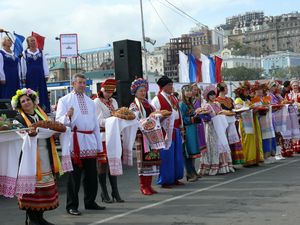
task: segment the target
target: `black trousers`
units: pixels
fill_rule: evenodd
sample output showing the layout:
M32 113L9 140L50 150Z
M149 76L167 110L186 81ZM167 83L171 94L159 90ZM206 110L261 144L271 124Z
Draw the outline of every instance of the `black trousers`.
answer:
M96 195L97 197L98 183L97 176L96 159L94 158L92 159L81 159L83 167L82 165L81 169L79 166L73 164L73 171L69 173L68 181L67 186L67 200L66 209L78 209L79 203L78 194L80 189L81 177L82 173L83 173L83 177L84 199L84 203L85 207L91 206L95 203Z

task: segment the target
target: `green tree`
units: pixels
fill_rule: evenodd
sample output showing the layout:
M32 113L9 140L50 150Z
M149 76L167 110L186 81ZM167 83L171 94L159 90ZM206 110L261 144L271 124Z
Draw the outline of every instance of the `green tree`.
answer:
M257 80L262 79L261 75L263 71L262 69L252 69L244 67L237 67L235 68L223 68L222 70L222 74L223 80L228 81L236 81L253 80Z

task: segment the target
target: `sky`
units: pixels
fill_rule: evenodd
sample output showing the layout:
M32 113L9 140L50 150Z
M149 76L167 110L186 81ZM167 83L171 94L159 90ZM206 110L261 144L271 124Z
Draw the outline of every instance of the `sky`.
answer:
M50 55L59 55L59 42L54 38L60 34L77 33L79 42L79 50L83 50L104 47L115 41L126 39L142 41L140 0L26 0L0 0L0 13L1 17L0 28L26 36L30 35L32 31L46 37L44 52ZM225 18L233 15L242 14L248 11L263 11L266 16L273 16L298 10L300 11L300 1L294 0L186 0L167 0L202 23L213 29L216 25L225 23ZM143 0L143 7L145 30L145 36L149 37L157 41L155 46L163 45L168 42L170 38L179 36L184 33L188 33L192 27L197 26L194 21L178 14L175 9L168 4L166 0ZM152 49L148 45L147 49Z

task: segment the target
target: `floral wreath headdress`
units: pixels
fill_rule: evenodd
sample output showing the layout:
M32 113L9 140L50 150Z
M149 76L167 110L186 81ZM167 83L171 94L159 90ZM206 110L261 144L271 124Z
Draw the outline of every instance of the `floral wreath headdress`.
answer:
M16 110L18 106L19 98L24 95L30 96L32 95L36 97L34 103L34 104L38 105L39 104L39 100L38 93L29 88L22 88L24 89L20 89L16 91L16 95L12 97L11 104L13 109Z

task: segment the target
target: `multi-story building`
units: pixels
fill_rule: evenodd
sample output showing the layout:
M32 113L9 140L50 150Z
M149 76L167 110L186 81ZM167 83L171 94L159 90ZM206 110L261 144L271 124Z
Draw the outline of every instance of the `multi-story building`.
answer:
M234 16L226 18L226 24L230 25L235 26L239 23L246 23L255 20L259 20L263 18L264 16L264 12L262 11L254 11L252 12L246 12L245 14L241 14Z
M160 47L155 47L153 51L151 52L149 52L145 53L147 54L146 59L147 57L147 73L150 74L152 73L160 76L164 75L164 62L166 59L166 46L162 46ZM143 71L145 71L145 58L144 56L145 52L143 52L142 61L143 67Z
M278 51L289 51L296 52L300 53L300 13L296 12L294 13L284 14L279 16L271 17L265 17L263 23L262 28L256 31L249 32L245 33L245 38L244 43L248 44L257 49L258 54L268 55L270 53Z
M221 29L217 29L211 30L206 27L202 26L198 26L191 29L189 34L184 34L180 37L170 39L166 52L166 60L164 66L165 74L176 81L180 80L179 79L178 74L178 69L179 59L178 52L181 51L187 55L192 52L192 47L196 46L200 48L202 53L208 55L216 52L220 52L223 48L224 44L223 36L224 38L224 31Z
M263 57L261 61L262 61L262 68L263 68L266 75L270 75L274 72L279 69L283 69L292 67L296 67L300 66L300 53L296 53L285 51L287 52L277 52L273 54Z
M81 68L84 71L89 71L100 70L104 62L109 62L113 61L114 57L113 52L113 48L110 44L106 47L98 48L86 50L79 51L79 56L76 58L78 59L74 58L71 59L71 63L77 66L77 68ZM58 62L65 61L65 60L60 58L60 56L48 56L47 59L49 66L53 65Z
M170 41L166 50L166 60L164 64L164 68L165 74L176 82L178 82L179 78L178 75L178 71L179 57L178 55L179 51L183 52L187 55L191 53L192 49L192 38L188 36L181 36L183 37L169 39L171 40Z
M230 50L226 49L225 49L221 52L221 56L223 60L222 67L223 68L230 68L241 67L245 67L250 69L261 68L261 58L259 57L246 56L242 56L232 55Z

